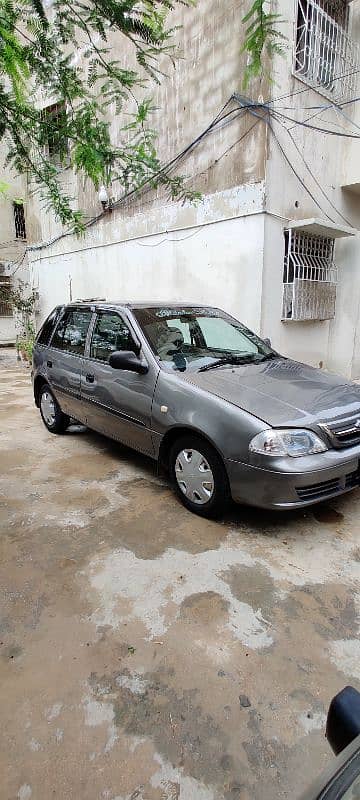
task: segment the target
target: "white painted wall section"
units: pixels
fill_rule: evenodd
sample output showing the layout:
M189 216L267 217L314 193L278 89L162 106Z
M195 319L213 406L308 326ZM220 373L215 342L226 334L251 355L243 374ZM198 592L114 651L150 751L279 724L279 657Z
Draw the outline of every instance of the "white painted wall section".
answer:
M169 234L160 233L149 237L107 245L66 256L56 255L51 259L43 258L31 264L32 284L41 288L41 320L45 317L56 304L70 302L70 281L73 299L93 297L101 297L111 301L186 301L218 306L239 317L252 328L259 331L261 309L262 249L264 222L263 214L250 217L238 218Z

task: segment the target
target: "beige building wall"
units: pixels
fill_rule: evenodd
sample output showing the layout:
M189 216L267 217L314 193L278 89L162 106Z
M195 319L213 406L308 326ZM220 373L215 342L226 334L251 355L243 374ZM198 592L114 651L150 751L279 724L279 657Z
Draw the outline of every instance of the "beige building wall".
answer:
M160 86L150 81L137 95L138 99L150 96L154 110L148 124L158 132L157 151L162 163L166 164L197 138L217 115L235 91L241 91L242 78L247 58L241 51L244 34L242 18L251 5L249 1L234 3L229 0L200 0L194 9L180 6L170 17L169 24L181 27L175 35L175 64L166 56L159 61L159 69L163 74ZM185 175L187 186L202 192L205 196L224 191L245 184L263 181L265 173L265 131L260 128L245 136L253 121L244 114L230 116L216 132L211 134L184 159L173 174ZM75 197L77 205L91 217L101 210L97 192L88 182L73 174L68 166L59 173L60 182L66 192ZM29 234L32 241L47 240L61 232L61 227L52 217L41 209L41 199L36 195L31 197L29 212ZM137 199L113 213L113 222L147 212L154 207L169 207L169 202L163 189L155 193L146 192ZM125 67L137 69L133 51L125 38L119 36L113 38L113 50ZM118 145L124 137L121 127L129 122L129 116L115 116L114 109L109 107L108 118L111 123L112 138ZM124 189L117 181L107 191L117 199L123 197ZM77 57L81 63L82 46L89 45L80 41ZM135 112L135 105L126 104L126 112ZM46 98L38 96L40 106L46 105ZM160 229L166 229L166 219Z
M359 327L360 287L360 242L359 238L360 216L360 195L345 188L360 171L360 141L326 134L281 119L277 121L273 120L268 142L268 158L266 170L266 208L268 213L265 232L262 319L261 329L279 350L315 366L321 365L333 371L342 373L354 378L360 377ZM292 222L317 217L325 226L334 227L336 237L343 228L352 230L352 236L342 236L336 239L334 257L338 272L338 280L335 319L316 322L282 322L282 291L284 244L284 231ZM293 75L293 45L297 3L279 0L276 11L287 21L282 28L289 42L285 57L274 60L274 84L272 88L273 108L288 116L315 126L341 132L359 134L356 126L360 124L360 103L349 104L343 109L348 119L343 116L320 91L314 91L305 83ZM360 43L360 2L356 0L350 6L349 35L355 42ZM354 92L358 95L359 80L357 74L354 78Z
M14 199L24 199L25 215L27 206L26 182L23 177L13 172L6 163L6 154L7 150L5 142L0 141L0 180L7 185L4 193L0 193L0 284L9 278L13 285L18 285L19 279L26 282L28 278L27 257L23 258L27 242L16 238L13 205ZM0 314L0 345L15 343L16 333L15 321L13 316L5 316Z
M51 246L30 251L32 281L40 293L41 311L39 319L55 304L80 297L99 296L119 300L192 300L222 306L271 339L274 346L285 354L354 377L360 377L360 305L359 246L360 201L359 142L317 132L288 121L271 119L271 126L258 119L256 109L232 115L216 132L211 133L179 164L178 173L185 175L188 185L203 192L203 201L197 208L171 203L160 189L157 194L145 191L105 216L79 240L68 236ZM195 9L179 8L173 20L184 27L178 32L179 56L174 71L166 60L160 66L169 76L153 91L154 107L153 125L159 132L158 149L165 163L193 141L220 111L234 91L241 92L246 58L240 51L244 36L243 17L250 4L200 0ZM324 227L333 226L336 238L335 261L339 269L335 319L322 322L282 322L284 232L293 222L316 217ZM357 130L350 124L360 125L360 104L346 106L347 121L320 91L315 91L293 74L293 47L297 8L296 0L278 0L273 8L284 20L281 29L288 39L285 57L277 57L272 64L273 83L253 81L247 92L253 101L273 100L272 106L296 119L339 131ZM66 170L60 175L65 189L73 192L90 217L100 210L96 192ZM61 232L51 216L41 212L33 197L28 207L33 242L46 240ZM355 0L351 4L349 34L360 47L360 2ZM114 118L112 128L115 142L120 135L121 119ZM117 200L122 197L122 187L114 185L110 190ZM122 50L127 64L131 66L130 52Z
M56 304L81 297L98 296L121 300L160 299L169 301L187 298L219 305L240 316L257 330L260 325L261 301L262 246L264 225L263 214L265 199L266 129L253 124L253 119L230 103L226 108L235 112L183 159L174 174L185 175L187 186L202 192L204 200L197 206L172 202L161 188L158 192L145 191L105 216L79 240L68 236L49 247L30 252L32 282L40 293L41 311L39 320ZM240 51L245 34L242 19L250 4L201 0L194 9L180 7L170 20L173 25L183 25L177 36L175 69L165 57L159 66L167 75L159 86L149 86L155 109L150 123L158 132L158 153L163 163L167 163L198 137L227 103L233 93L240 91L247 57ZM78 198L79 206L85 208L89 216L98 214L101 208L95 191L67 169L60 173L64 188ZM61 231L50 215L42 214L39 202L33 197L29 214L33 241L51 239ZM119 141L122 117L113 119L112 130L114 141ZM130 53L122 43L122 58L127 66L133 66ZM122 197L123 188L116 184L107 190L118 199ZM254 88L259 92L259 81Z

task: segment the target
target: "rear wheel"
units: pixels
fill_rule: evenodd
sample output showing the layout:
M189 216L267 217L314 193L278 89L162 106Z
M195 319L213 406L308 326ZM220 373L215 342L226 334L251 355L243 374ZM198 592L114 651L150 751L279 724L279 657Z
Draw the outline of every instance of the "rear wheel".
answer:
M230 496L228 480L222 460L212 446L199 437L189 434L178 439L173 445L170 455L170 467L171 477L178 495L183 503L188 509L201 516L212 518L217 517L222 513Z
M62 412L59 405L50 388L46 383L40 389L39 403L40 411L42 419L46 427L51 433L58 434L63 433L69 424L70 418Z

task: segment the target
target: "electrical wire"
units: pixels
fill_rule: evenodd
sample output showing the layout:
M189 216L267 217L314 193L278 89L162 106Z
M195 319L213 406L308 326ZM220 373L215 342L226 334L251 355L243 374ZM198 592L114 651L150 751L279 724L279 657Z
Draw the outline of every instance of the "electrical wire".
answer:
M154 179L160 175L166 173L175 167L203 138L221 122L228 117L234 116L240 109L234 109L230 111L223 117L221 116L232 100L231 96L215 117L203 131L182 151L169 162L162 167L157 173L153 174L146 179L141 186L136 187L128 192L118 201L112 206L115 208L122 205L134 196L140 193L145 186L153 182ZM44 242L28 246L29 251L37 251L43 249L52 245L64 238L73 235L72 231L65 231L44 243ZM89 228L106 215L106 212L102 211L97 215L89 220L85 224L85 229Z
M301 177L288 157L277 136L275 132L271 123L269 122L269 127L285 160L298 180L312 200L319 209L333 224L338 224L330 216L322 207L321 205L316 199L314 195L311 191L306 185Z
M174 243L187 240L192 238L200 233L202 229L199 224L199 229L192 233L186 236L172 239L164 239L154 244L148 244L140 242L136 242L137 246L146 247L154 248L159 246L165 243Z
M279 117L284 120L325 134L354 139L359 139L360 135L345 133L315 126L288 116L277 109L270 108L272 104L280 100L295 96L311 90L310 86L295 92L271 99L264 103L255 103L235 94L230 97L207 127L177 155L163 166L157 173L151 175L139 186L124 194L112 207L116 208L123 205L131 199L144 191L152 191L154 179L162 175L168 175L208 135L215 130L220 130L240 115L238 114L249 112L259 120L266 122L272 132L285 159L304 188L318 208L333 222L329 216L324 210L298 174L288 158L271 125L270 118L276 114L277 121L285 128L297 148L287 126L280 122ZM64 238L73 235L73 231L65 231L46 242L41 242L27 247L25 251L36 251L47 248ZM105 217L106 212L102 211L85 223L85 229L89 228ZM223 157L250 132L251 128L222 154ZM234 99L237 103L238 107L224 113L229 105ZM267 112L268 116L255 113L254 109L261 109ZM355 70L333 80L334 81L360 71ZM303 158L306 167L313 179L317 182L308 165ZM333 206L337 213L344 219L342 213ZM324 189L318 183L318 187L324 195ZM360 98L356 98L350 102L354 102ZM319 106L321 114L323 108Z
M279 120L277 120L289 136L296 150L300 156L308 172L322 194L325 199L348 226L353 227L353 223L345 217L328 196L324 189L321 185L319 181L312 171L304 156L296 142L290 130ZM276 119L274 115L272 119Z
M21 258L17 261L12 264L16 266L16 270L15 268L10 274L12 278L20 268L22 265L25 259L27 252L26 248Z
M349 100L338 103L334 103L334 101L319 105L315 105L303 106L298 109L306 111L311 110L318 110L323 111L328 110L334 107L342 107L353 104L359 101L360 97L359 96ZM293 111L297 110L294 106L289 106L285 105L279 107L285 110L293 110Z
M347 138L354 139L360 139L360 134L355 134L345 133L338 131L334 131L330 129L312 125L304 121L297 120L276 110L276 113L284 119L306 128L322 133L329 135Z
M268 104L291 98L298 95L312 90L316 92L316 88L309 85L303 89L280 96L276 98L270 98L265 102ZM360 68L358 68L345 73L340 75L333 79L330 83L332 84L347 77L351 77L351 76L360 72Z
M185 148L176 156L156 173L150 176L138 187L136 187L121 198L114 205L114 207L122 204L126 200L141 191L143 187L152 182L157 177L162 174L168 173L172 169L179 164L181 160L193 150L200 142L204 138L218 126L219 122L231 115L235 115L240 109L234 109L228 112L224 117L219 118L219 115L211 122L207 128L203 131ZM222 110L224 110L231 101L230 97Z
M288 165L297 178L300 183L303 187L312 200L322 213L334 224L337 224L322 207L314 195L305 183L291 162L284 149L275 132L270 120L271 110L272 109L268 109L269 114L269 118L267 120L267 124L272 133L285 160ZM264 117L258 114L250 107L246 106L252 115L264 120ZM241 98L239 98L234 95L234 99L241 104Z
M142 243L137 241L138 236L133 237L122 240L107 242L96 245L93 244L77 250L69 251L58 254L59 253L50 254L47 258L72 254L86 250L92 250L99 247L113 246L119 244L130 241L134 241L141 246L155 247L163 243L170 241L176 242L183 240L179 238L171 240L167 239L164 239L160 242L153 245L145 245ZM217 158L210 166L214 166L219 161L226 156L228 152L247 136L258 123L256 119L254 124L238 139ZM205 225L214 224L226 221L234 217L228 217L223 219L217 219L207 222L203 222L198 225L192 225L191 228L195 227L197 230L192 234L182 238L184 239L191 238L201 231ZM271 212L262 211L250 212L253 213L267 213L272 216L283 219L287 219ZM203 173L199 173L194 176L188 176L192 179ZM41 258L35 260L31 263L37 263ZM157 234L148 234L145 236L152 236ZM144 235L140 235L140 238L144 238ZM179 231L184 229L180 228Z
M359 125L354 121L340 108L335 105L333 105L334 110L339 114L348 122L354 127L358 130L360 131L360 125Z

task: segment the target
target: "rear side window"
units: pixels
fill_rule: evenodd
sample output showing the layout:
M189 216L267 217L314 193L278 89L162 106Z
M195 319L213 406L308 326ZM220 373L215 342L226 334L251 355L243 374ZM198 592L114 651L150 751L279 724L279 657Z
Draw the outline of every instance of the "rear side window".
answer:
M52 341L52 347L79 355L84 355L86 339L87 333L93 312L89 310L68 309L56 328Z
M63 307L56 307L51 313L45 321L42 327L39 332L37 339L37 343L44 345L48 345L52 334L61 311Z

